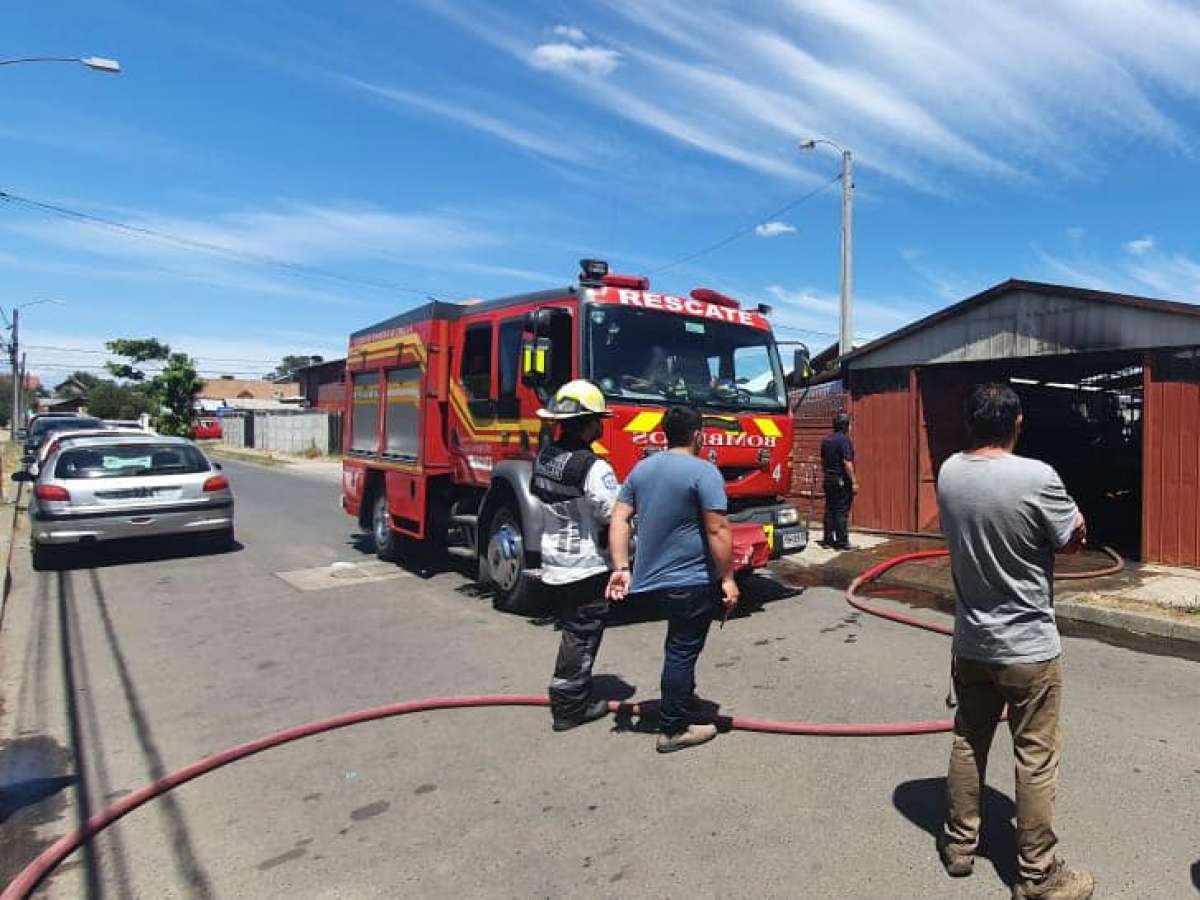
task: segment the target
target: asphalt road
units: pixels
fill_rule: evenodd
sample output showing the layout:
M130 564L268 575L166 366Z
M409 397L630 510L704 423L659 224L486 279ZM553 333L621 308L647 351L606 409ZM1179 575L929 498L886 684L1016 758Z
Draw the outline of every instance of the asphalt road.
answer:
M1004 897L1013 874L1012 763L1006 734L998 734L992 758L983 854L972 879L951 881L938 865L932 835L940 819L948 736L836 740L725 733L708 747L663 758L653 752L653 735L608 721L555 736L544 709L444 711L355 727L278 749L214 773L131 815L64 866L42 892L48 897L246 897L505 896ZM367 562L351 521L338 510L336 480L229 462L238 504L238 552L193 556L182 546L90 555L73 571L34 574L19 543L0 646L0 877L9 877L42 846L112 799L203 755L281 728L346 711L430 694L544 691L558 639L552 627L496 612L460 573L424 578L366 566L384 578L330 579L317 569L338 561ZM1068 638L1065 747L1058 820L1065 856L1097 872L1101 897L1194 897L1200 883L1200 664ZM945 638L854 614L835 591L813 587L793 596L764 582L756 593L769 603L713 632L699 668L700 693L729 714L835 721L942 718L948 659ZM647 619L609 628L597 668L611 697L655 698L664 624Z

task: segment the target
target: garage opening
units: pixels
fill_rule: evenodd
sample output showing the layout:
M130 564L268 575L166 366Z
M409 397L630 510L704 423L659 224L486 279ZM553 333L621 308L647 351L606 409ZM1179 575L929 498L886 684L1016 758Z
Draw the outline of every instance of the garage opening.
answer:
M930 465L922 465L922 486L919 519L924 530L936 525L936 507L931 508L933 478L943 459L966 445L961 413L967 394L976 383L993 380L1009 383L1021 398L1026 423L1016 452L1053 465L1087 518L1092 543L1111 545L1127 559L1141 556L1142 488L1143 367L1141 353L1121 352L1010 360L998 363L929 367L919 371L922 417L921 452Z

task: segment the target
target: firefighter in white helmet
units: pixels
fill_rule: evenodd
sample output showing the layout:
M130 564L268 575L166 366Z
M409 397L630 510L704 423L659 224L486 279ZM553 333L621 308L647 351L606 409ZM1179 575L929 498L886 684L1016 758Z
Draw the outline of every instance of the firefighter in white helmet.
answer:
M546 504L542 542L542 582L550 588L561 629L561 640L550 691L553 730L562 731L605 716L608 702L592 697L592 669L604 632L609 606L605 593L609 571L607 548L608 523L620 488L611 465L593 452L592 445L602 435L602 419L610 416L602 392L587 380L574 380L560 387L538 417L558 424L556 439L542 447L534 463L531 487L534 494Z

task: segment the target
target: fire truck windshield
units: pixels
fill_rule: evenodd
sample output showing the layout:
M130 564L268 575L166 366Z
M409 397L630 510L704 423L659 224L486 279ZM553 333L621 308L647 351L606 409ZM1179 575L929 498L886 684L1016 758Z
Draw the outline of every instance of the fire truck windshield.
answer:
M686 316L677 313L616 306L594 306L587 316L587 341L590 376L610 400L657 403L672 402L725 409L748 409L776 412L786 411L786 394L778 352L770 332L749 326Z

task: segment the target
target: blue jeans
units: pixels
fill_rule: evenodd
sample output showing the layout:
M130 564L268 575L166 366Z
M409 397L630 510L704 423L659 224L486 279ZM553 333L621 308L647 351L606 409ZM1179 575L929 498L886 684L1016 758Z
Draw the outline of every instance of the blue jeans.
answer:
M661 685L660 731L668 735L674 735L686 730L689 724L688 709L694 699L695 684L694 677L696 663L703 648L718 602L718 589L714 584L658 591L658 597L668 616L668 629L665 643Z

